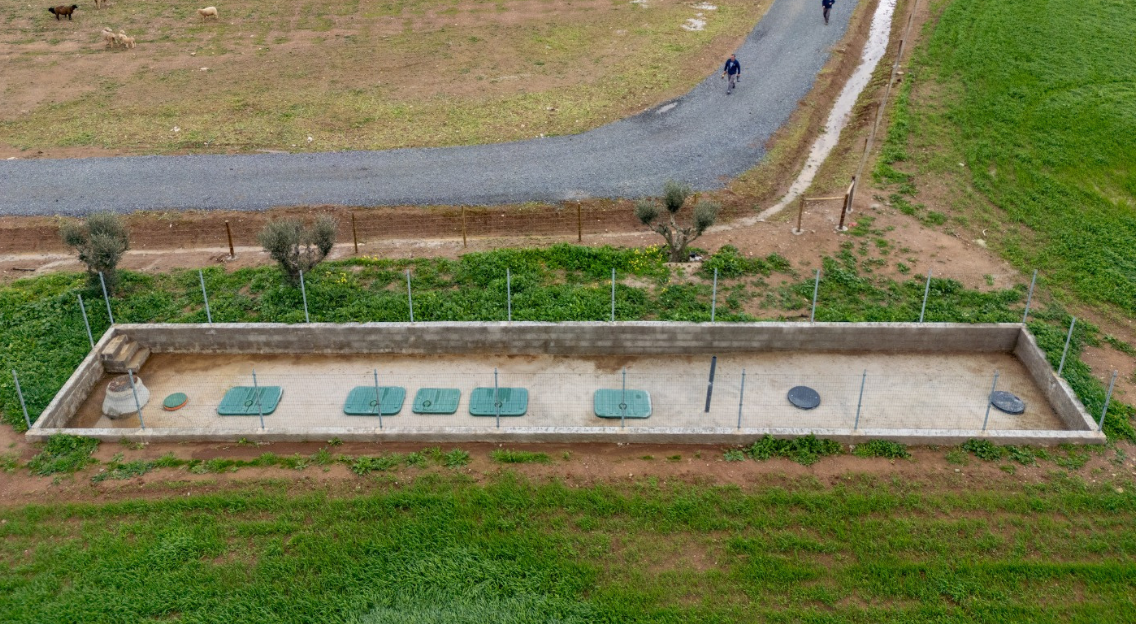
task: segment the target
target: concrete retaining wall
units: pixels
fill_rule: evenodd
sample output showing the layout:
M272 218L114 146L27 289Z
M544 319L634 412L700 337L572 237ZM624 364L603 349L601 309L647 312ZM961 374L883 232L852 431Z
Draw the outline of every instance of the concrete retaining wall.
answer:
M969 353L984 352L1012 352L1018 341L1021 326L1009 324L819 323L706 324L658 322L579 323L442 323L305 324L121 325L116 327L153 352L224 353L390 353L423 354L489 352L505 354L602 355L710 354L763 351Z
M742 444L767 434L785 438L813 434L852 444L869 439L884 439L910 444L956 444L973 437L1009 444L1105 443L1105 439L1067 384L1056 376L1031 334L1019 324L807 323L705 324L656 322L586 323L517 323L275 324L124 324L110 328L26 435L37 441L56 433L74 433L103 439L227 441L239 437L278 441L322 440L331 437L363 441L459 441L705 443ZM489 430L466 428L321 428L253 430L189 429L184 430L62 429L104 373L96 354L118 333L124 333L154 353L357 353L452 354L491 352L500 354L615 355L713 354L770 351L895 353L1013 353L1026 367L1067 429L1050 431L891 429L865 430L833 429L731 429L568 427Z

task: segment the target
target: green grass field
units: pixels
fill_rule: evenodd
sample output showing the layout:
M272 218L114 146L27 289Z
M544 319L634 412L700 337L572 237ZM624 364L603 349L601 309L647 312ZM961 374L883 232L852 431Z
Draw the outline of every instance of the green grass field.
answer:
M1136 314L1136 138L1136 61L1131 52L1136 13L1124 0L1054 0L1038 2L996 0L959 0L932 6L942 16L912 63L914 86L905 85L880 170L884 178L900 183L901 193L932 185L928 179L960 178L954 215L965 226L978 215L973 230L985 229L989 243L1024 271L1037 268L1065 301L1082 301L1130 316ZM1001 212L982 212L981 203L991 201ZM910 181L903 172L916 174Z
M747 491L731 487L642 484L569 488L558 483L533 485L508 473L483 486L443 473L430 473L401 486L371 484L363 496L287 495L287 484L266 484L221 494L97 505L54 505L0 510L0 620L7 622L354 622L358 623L695 622L1132 622L1136 569L1136 494L1055 475L1047 484L985 490L941 488L852 475L833 488L808 479Z

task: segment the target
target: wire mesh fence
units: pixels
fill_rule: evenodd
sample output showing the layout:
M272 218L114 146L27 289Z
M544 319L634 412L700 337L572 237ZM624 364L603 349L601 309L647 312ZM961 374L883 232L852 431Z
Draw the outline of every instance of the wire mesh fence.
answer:
M550 238L567 241L583 241L585 237L614 232L641 232L645 229L635 216L630 202L613 201L609 202L572 202L504 207L467 206L459 207L372 208L357 210L318 208L292 213L280 213L280 217L294 216L309 219L313 213L327 212L337 220L337 241L341 244L358 244L365 253L368 244L393 240L453 240L471 243L479 239ZM170 249L259 247L258 234L271 215L251 213L225 218L186 217L128 220L134 249ZM58 234L60 223L46 223L19 230L20 235L0 236L0 253L34 251L67 251ZM721 224L748 213L748 207L723 205L719 215Z
M448 372L436 361L413 372L379 366L369 370L344 371L334 366L314 367L302 374L269 365L224 373L161 370L135 381L142 390L141 419L136 409L114 419L103 415L106 392L94 392L72 420L70 427L166 430L269 430L372 429L376 431L441 430L452 432L559 428L592 429L744 430L782 428L850 430L893 429L938 430L1041 430L1062 428L1056 416L1033 386L1020 380L1003 381L1003 389L1022 395L1026 412L1016 415L990 408L991 379L981 375L943 377L930 373L874 375L869 369L846 375L816 375L800 371L762 372L724 371L711 378L700 374L644 374L633 371L559 372L521 372L486 368L479 372ZM816 404L795 405L791 395L804 386L815 392ZM133 408L134 397L123 384L120 396Z

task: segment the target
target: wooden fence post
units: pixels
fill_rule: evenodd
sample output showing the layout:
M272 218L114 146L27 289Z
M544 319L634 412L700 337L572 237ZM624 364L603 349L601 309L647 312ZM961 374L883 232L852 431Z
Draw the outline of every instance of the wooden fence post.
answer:
M358 255L358 242L356 226L356 221L354 211L351 214L351 223L355 255Z
M229 220L225 220L225 226L226 230L229 249L230 254L229 255L231 259L235 258L235 254L233 241L230 224Z

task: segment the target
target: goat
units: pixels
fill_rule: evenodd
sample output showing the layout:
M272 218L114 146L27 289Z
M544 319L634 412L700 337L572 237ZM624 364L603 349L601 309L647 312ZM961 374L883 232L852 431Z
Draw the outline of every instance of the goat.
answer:
M198 13L202 18L203 23L207 17L212 17L215 19L219 19L218 12L217 8L213 6L209 6L209 7L198 9Z
M117 37L113 31L109 28L104 27L101 33L103 39L105 43L105 47L109 48L118 43Z
M96 9L105 8L105 4L107 3L107 0L94 0L94 3L96 7Z
M126 35L124 31L120 30L115 37L117 44L125 48L131 49L135 48L135 38Z
M56 20L59 21L63 15L67 16L69 20L71 20L73 11L79 7L74 4L70 6L62 5L50 8L47 9L49 13L55 15Z

